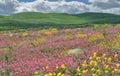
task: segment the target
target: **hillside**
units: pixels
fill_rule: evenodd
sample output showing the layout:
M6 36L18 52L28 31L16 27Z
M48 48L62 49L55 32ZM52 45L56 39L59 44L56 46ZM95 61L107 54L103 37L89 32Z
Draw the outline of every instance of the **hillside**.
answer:
M23 13L19 13L8 16L0 16L0 29L8 29L17 28L15 29L20 28L26 28L39 27L43 26L41 27L45 26L43 27L54 26L59 26L64 27L66 25L75 25L90 24L104 24L106 23L111 24L115 24L120 23L120 15L109 14L105 13L89 13L91 12L87 13L77 14L75 15L63 13L62 14L54 13L46 13L30 12L25 12Z

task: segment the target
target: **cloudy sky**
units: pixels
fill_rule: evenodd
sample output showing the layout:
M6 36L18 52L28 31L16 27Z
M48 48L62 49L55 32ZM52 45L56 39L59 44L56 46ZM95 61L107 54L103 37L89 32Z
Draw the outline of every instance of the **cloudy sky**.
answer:
M0 15L9 15L14 13L25 12L36 12L51 13L64 13L75 14L87 12L101 12L106 13L119 14L120 16L120 0L0 0Z

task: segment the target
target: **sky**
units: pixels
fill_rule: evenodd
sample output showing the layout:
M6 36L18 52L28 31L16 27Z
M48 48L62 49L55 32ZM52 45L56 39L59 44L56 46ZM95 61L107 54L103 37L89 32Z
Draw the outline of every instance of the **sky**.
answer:
M89 3L88 0L65 0L68 2L73 1L77 1L87 3ZM21 2L32 2L36 0L34 0L18 0ZM47 0L50 1L59 1L57 0Z
M61 13L76 14L87 12L94 12L107 13L116 14L120 15L120 0L0 0L0 15L8 15L16 13L25 12L35 12L50 13Z

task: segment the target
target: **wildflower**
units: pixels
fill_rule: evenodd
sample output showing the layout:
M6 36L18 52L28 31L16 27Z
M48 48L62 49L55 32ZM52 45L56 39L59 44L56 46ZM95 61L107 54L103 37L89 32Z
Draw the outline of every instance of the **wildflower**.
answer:
M100 62L100 57L96 57L96 61Z
M105 55L107 54L103 54L103 57L107 56Z
M96 74L92 74L92 76L99 76Z
M56 76L56 73L54 71L53 75Z
M97 55L97 53L95 51L93 54L93 57L96 57Z
M102 64L105 65L105 62L103 60Z
M119 70L115 68L114 71L117 72Z
M53 74L51 73L47 73L49 74L45 74L44 76L53 76Z
M89 71L86 69L87 70L82 70L82 73L85 74Z
M76 34L76 37L80 38L87 37L87 35L86 34L82 34L78 33L80 34Z
M78 68L77 66L77 72L80 72L81 71L79 66Z
M94 58L91 57L88 59L92 60Z
M57 69L60 67L56 66L56 70Z
M89 64L92 66L97 66L97 62L92 60L91 60Z
M83 73L78 73L79 76L83 75L81 74Z
M62 63L61 68L65 69L67 67L63 64Z
M63 73L61 76L65 76Z
M84 67L87 67L88 65L86 63L81 65Z
M49 66L44 67L47 69L49 69Z
M62 76L62 73L60 72L56 75L58 76Z
M87 62L85 59L83 63L86 64Z
M88 41L93 42L91 41L95 41L99 39L103 39L104 38L103 34L95 33L97 34L92 35L89 39L88 37Z
M101 70L99 69L96 71L99 75L101 72Z
M28 33L26 32L25 31L22 35L22 37L24 37L28 36Z
M108 73L108 70L105 70L105 73Z
M116 67L119 68L120 66L119 62L117 65L116 63Z
M43 75L46 76L50 76L47 74Z
M107 61L107 59L109 58L105 57L104 60Z
M116 54L115 53L114 58L118 58L118 54Z
M104 68L107 69L108 69L109 65L104 65Z
M95 70L95 68L92 68L91 71L94 72Z
M59 30L56 28L49 28L49 30L53 33L55 33Z
M37 71L35 71L35 75L39 74L39 72Z
M51 35L52 33L48 31L46 31L45 34L47 35Z
M108 60L108 62L111 62L112 60L113 59L109 57Z
M49 73L48 76L53 76L52 73Z
M112 73L115 73L114 69L113 71L112 69Z

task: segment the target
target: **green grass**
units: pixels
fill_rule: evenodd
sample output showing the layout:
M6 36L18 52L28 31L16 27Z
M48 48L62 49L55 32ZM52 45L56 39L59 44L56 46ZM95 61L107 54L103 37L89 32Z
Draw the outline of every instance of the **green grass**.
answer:
M83 27L83 25L98 24L116 24L120 23L120 15L109 14L105 13L85 13L73 15L71 14L61 13L63 14L53 13L46 13L30 12L26 12L22 13L19 13L8 16L0 16L0 30L5 30L20 29L35 28L41 28L56 27L62 28L67 27L78 27L82 25Z

